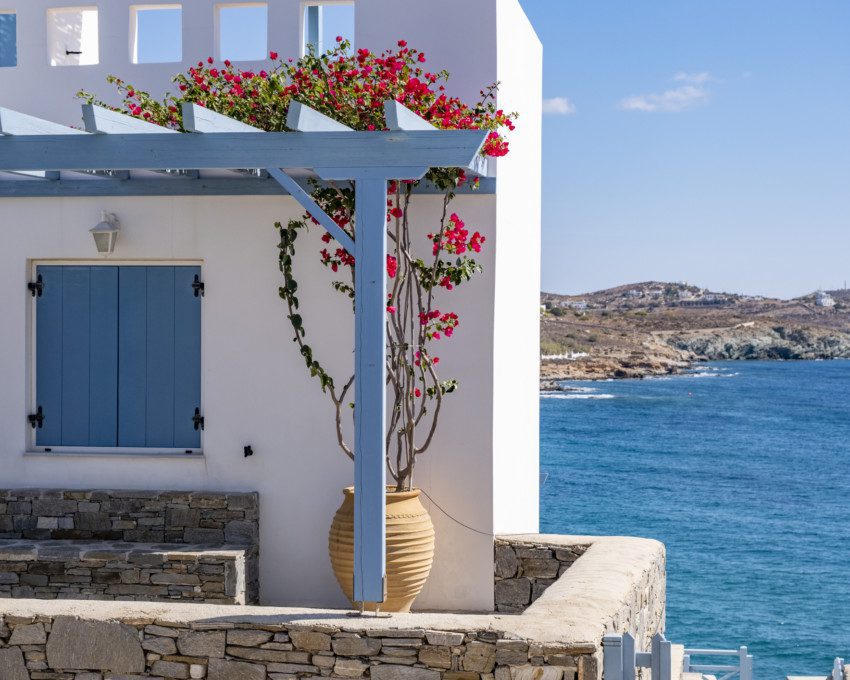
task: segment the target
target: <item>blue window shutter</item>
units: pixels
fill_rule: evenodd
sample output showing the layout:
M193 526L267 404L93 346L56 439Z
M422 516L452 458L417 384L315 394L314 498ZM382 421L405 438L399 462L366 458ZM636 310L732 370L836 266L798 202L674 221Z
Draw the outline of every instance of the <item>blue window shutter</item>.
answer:
M174 351L174 447L187 449L200 447L200 431L195 429L192 419L195 409L201 407L201 296L195 294L192 284L196 276L200 281L201 273L200 267L176 267L174 278L174 310L175 314Z
M121 267L119 271L119 346L118 407L119 447L200 448L200 432L195 430L192 420L195 408L200 408L201 297L195 297L191 285L196 275L200 277L200 267Z
M44 286L42 295L36 299L36 405L42 408L44 415L43 427L36 429L36 446L57 446L61 444L62 416L62 268L57 266L38 266L36 273L42 279Z
M118 361L118 445L122 447L145 447L146 443L147 307L147 267L128 266L120 268L118 288L119 308L118 341L119 352Z
M89 372L89 445L100 447L117 447L118 376L118 268L109 266L91 266Z
M174 267L149 267L147 271L147 340L146 447L174 447L174 358L175 336L174 279Z
M45 285L36 306L36 402L44 414L43 427L36 430L37 446L200 448L200 432L194 429L192 417L200 404L201 297L196 297L191 283L200 275L200 267L39 266L36 273Z

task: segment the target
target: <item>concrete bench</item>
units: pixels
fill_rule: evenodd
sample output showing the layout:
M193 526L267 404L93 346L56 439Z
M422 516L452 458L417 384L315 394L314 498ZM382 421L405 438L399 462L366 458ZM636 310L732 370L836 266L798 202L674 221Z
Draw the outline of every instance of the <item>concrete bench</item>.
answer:
M258 602L257 579L251 576L256 570L256 553L251 546L238 545L156 544L131 542L11 539L0 541L0 597L9 598L127 600L138 601L175 601L224 604L254 604Z

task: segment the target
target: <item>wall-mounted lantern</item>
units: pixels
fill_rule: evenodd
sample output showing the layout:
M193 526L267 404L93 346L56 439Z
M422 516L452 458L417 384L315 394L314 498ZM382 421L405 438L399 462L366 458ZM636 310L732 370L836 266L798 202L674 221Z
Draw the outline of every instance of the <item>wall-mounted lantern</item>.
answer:
M113 253L120 229L120 224L115 214L109 213L103 211L101 221L94 227L90 231L93 237L98 253L102 255L109 255Z

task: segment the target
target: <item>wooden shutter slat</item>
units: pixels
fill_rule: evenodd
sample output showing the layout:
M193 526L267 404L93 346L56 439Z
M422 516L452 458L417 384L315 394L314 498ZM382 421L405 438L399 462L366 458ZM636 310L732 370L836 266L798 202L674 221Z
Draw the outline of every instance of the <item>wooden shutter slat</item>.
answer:
M119 332L118 409L118 446L123 447L146 447L147 335L147 267L135 266L123 266L119 272Z
M64 266L62 270L63 285L62 290L62 400L63 410L61 444L65 446L87 446L89 442L90 370L89 362L90 346L90 267L80 266Z
M196 296L192 286L195 276L201 277L201 267L176 267L174 278L174 316L175 320L174 363L174 447L190 449L200 448L200 430L195 430L191 419L196 407L200 407L201 383L201 304L203 299L200 295Z
M146 447L174 447L174 410L175 332L174 267L149 267L147 273L147 366L146 377L147 383L146 406Z
M118 268L110 266L96 266L90 268L90 335L89 358L90 389L89 406L89 445L97 447L117 447L118 396L117 392L118 378Z

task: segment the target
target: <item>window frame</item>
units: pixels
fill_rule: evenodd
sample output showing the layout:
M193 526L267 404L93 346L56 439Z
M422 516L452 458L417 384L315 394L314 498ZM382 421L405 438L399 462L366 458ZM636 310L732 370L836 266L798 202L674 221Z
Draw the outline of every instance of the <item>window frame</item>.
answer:
M300 56L306 56L308 43L307 35L308 23L308 8L313 7L340 6L349 6L354 9L355 21L355 29L356 25L357 4L355 0L302 0L300 7L300 31L299 35L300 47ZM319 31L320 40L317 49L321 51L322 43L321 25ZM350 38L354 46L355 38L353 34Z
M26 441L25 456L40 456L85 455L96 456L107 455L161 457L204 457L204 429L200 429L200 447L191 449L160 447L109 447L87 446L40 446L36 444L37 430L25 421L26 432ZM178 267L183 266L200 267L202 282L204 278L205 266L204 260L132 260L131 259L30 259L27 270L29 276L28 281L36 281L38 266L94 266L117 267L127 266L162 267ZM37 380L37 297L27 293L28 306L27 339L27 414L34 413L38 407ZM204 325L205 315L201 307L201 340L200 355L201 375L200 396L201 410L203 411L205 386Z
M184 62L183 45L183 4L179 2L145 3L129 5L129 59L131 64L136 65L159 64L178 64ZM138 24L139 12L155 11L158 10L180 10L180 30L181 38L179 58L171 60L143 61L138 61L138 51L139 43Z

